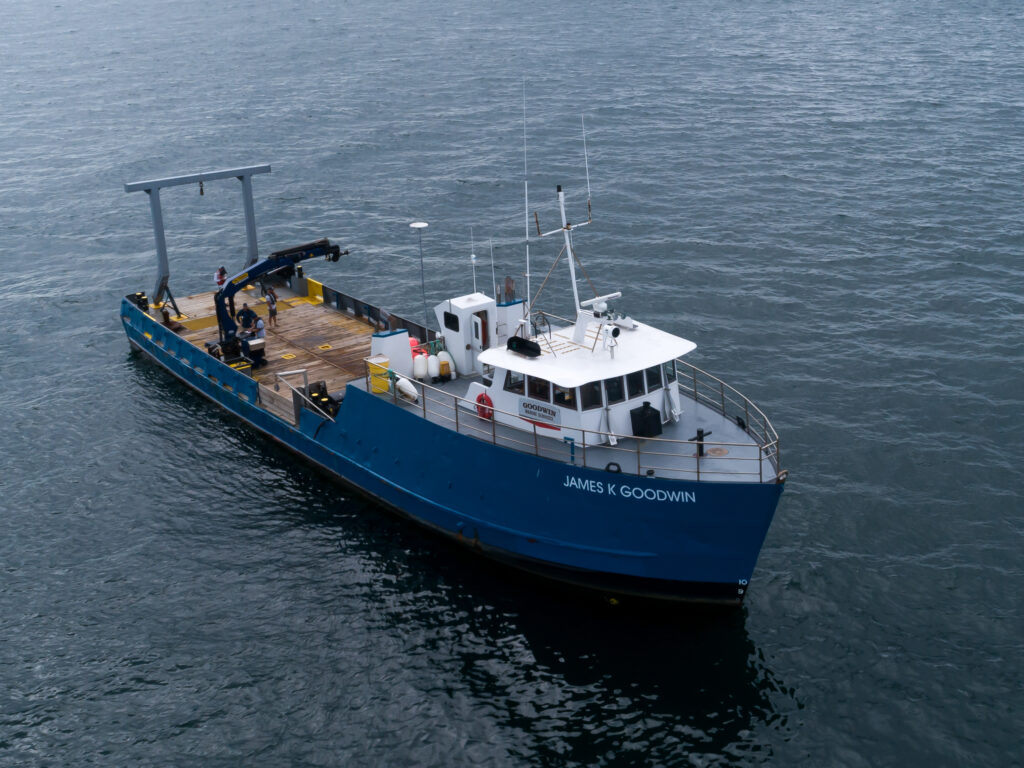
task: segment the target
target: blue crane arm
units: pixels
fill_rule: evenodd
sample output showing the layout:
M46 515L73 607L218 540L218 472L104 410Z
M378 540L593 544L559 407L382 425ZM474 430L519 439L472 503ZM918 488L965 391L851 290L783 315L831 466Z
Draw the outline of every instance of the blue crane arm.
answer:
M215 294L216 314L220 331L221 341L228 341L237 335L237 325L228 308L234 295L253 280L290 268L303 261L320 256L335 262L349 251L342 252L338 245L331 244L328 239L324 238L319 240L272 253L267 257L225 281L224 287Z

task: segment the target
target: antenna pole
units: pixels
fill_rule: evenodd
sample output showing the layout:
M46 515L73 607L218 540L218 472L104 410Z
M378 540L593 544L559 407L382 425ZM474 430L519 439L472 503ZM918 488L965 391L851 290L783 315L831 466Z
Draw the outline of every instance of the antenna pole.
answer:
M588 217L590 207L591 193L588 156L587 150L586 137L584 116L581 112L581 121L585 159L588 199Z
M526 300L528 314L532 309L532 302L529 248L529 232L530 224L529 219L528 186L527 148L526 119L526 100L525 77L523 83L523 130L524 164L524 203L526 248ZM492 256L492 268L493 266L493 254Z
M498 292L497 287L495 279L494 262L493 255L493 239L489 240L490 250L491 273L492 275L492 283L495 287L495 299L497 302L498 298L497 294Z
M428 227L428 223L420 221L411 222L409 226L415 230L418 236L420 262L421 268L421 288L423 301L424 323L424 334L428 334L429 326L426 297L425 294L425 278L422 245L422 230Z
M473 235L473 228L471 225L471 260L473 275L473 292L477 293L477 286L475 269L476 265L477 257L475 253L475 243Z

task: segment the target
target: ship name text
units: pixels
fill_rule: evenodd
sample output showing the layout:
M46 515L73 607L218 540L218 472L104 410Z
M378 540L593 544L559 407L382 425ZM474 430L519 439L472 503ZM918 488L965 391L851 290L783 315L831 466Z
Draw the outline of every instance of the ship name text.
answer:
M696 503L696 492L679 490L667 490L620 483L615 483L598 480L580 478L572 475L566 475L563 487L603 495L649 501L684 503Z

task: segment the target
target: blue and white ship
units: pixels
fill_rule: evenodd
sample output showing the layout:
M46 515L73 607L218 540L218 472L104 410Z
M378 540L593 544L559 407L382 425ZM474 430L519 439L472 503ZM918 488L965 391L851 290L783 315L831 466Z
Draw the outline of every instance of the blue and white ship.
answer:
M361 299L331 277L330 263L345 255L325 238L258 258L250 179L270 166L255 166L126 184L126 191L146 191L150 198L159 270L154 294L131 293L121 302L121 318L130 344L193 389L352 488L428 528L494 560L620 599L624 596L738 605L743 601L788 473L781 468L778 436L764 413L734 388L685 361L696 344L628 317L629 289L580 301L576 287L571 225L566 220L564 195L559 187L560 232L573 288L574 317L562 318L540 311L535 296L518 297L511 279L487 292L453 296L433 308L438 332ZM249 245L247 263L217 291L176 298L171 293L159 193L161 188L234 178L242 182ZM244 301L265 322L265 336L246 333L234 313ZM319 256L329 261L322 275L313 276L305 262ZM269 323L269 303L276 303L277 325Z

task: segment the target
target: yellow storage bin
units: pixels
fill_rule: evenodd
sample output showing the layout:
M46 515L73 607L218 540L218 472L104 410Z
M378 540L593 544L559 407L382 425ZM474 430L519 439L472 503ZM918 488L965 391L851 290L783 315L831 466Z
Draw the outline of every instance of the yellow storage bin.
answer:
M390 362L388 358L382 355L378 355L367 359L367 362L370 375L370 392L379 394L388 392L390 388L389 366Z

